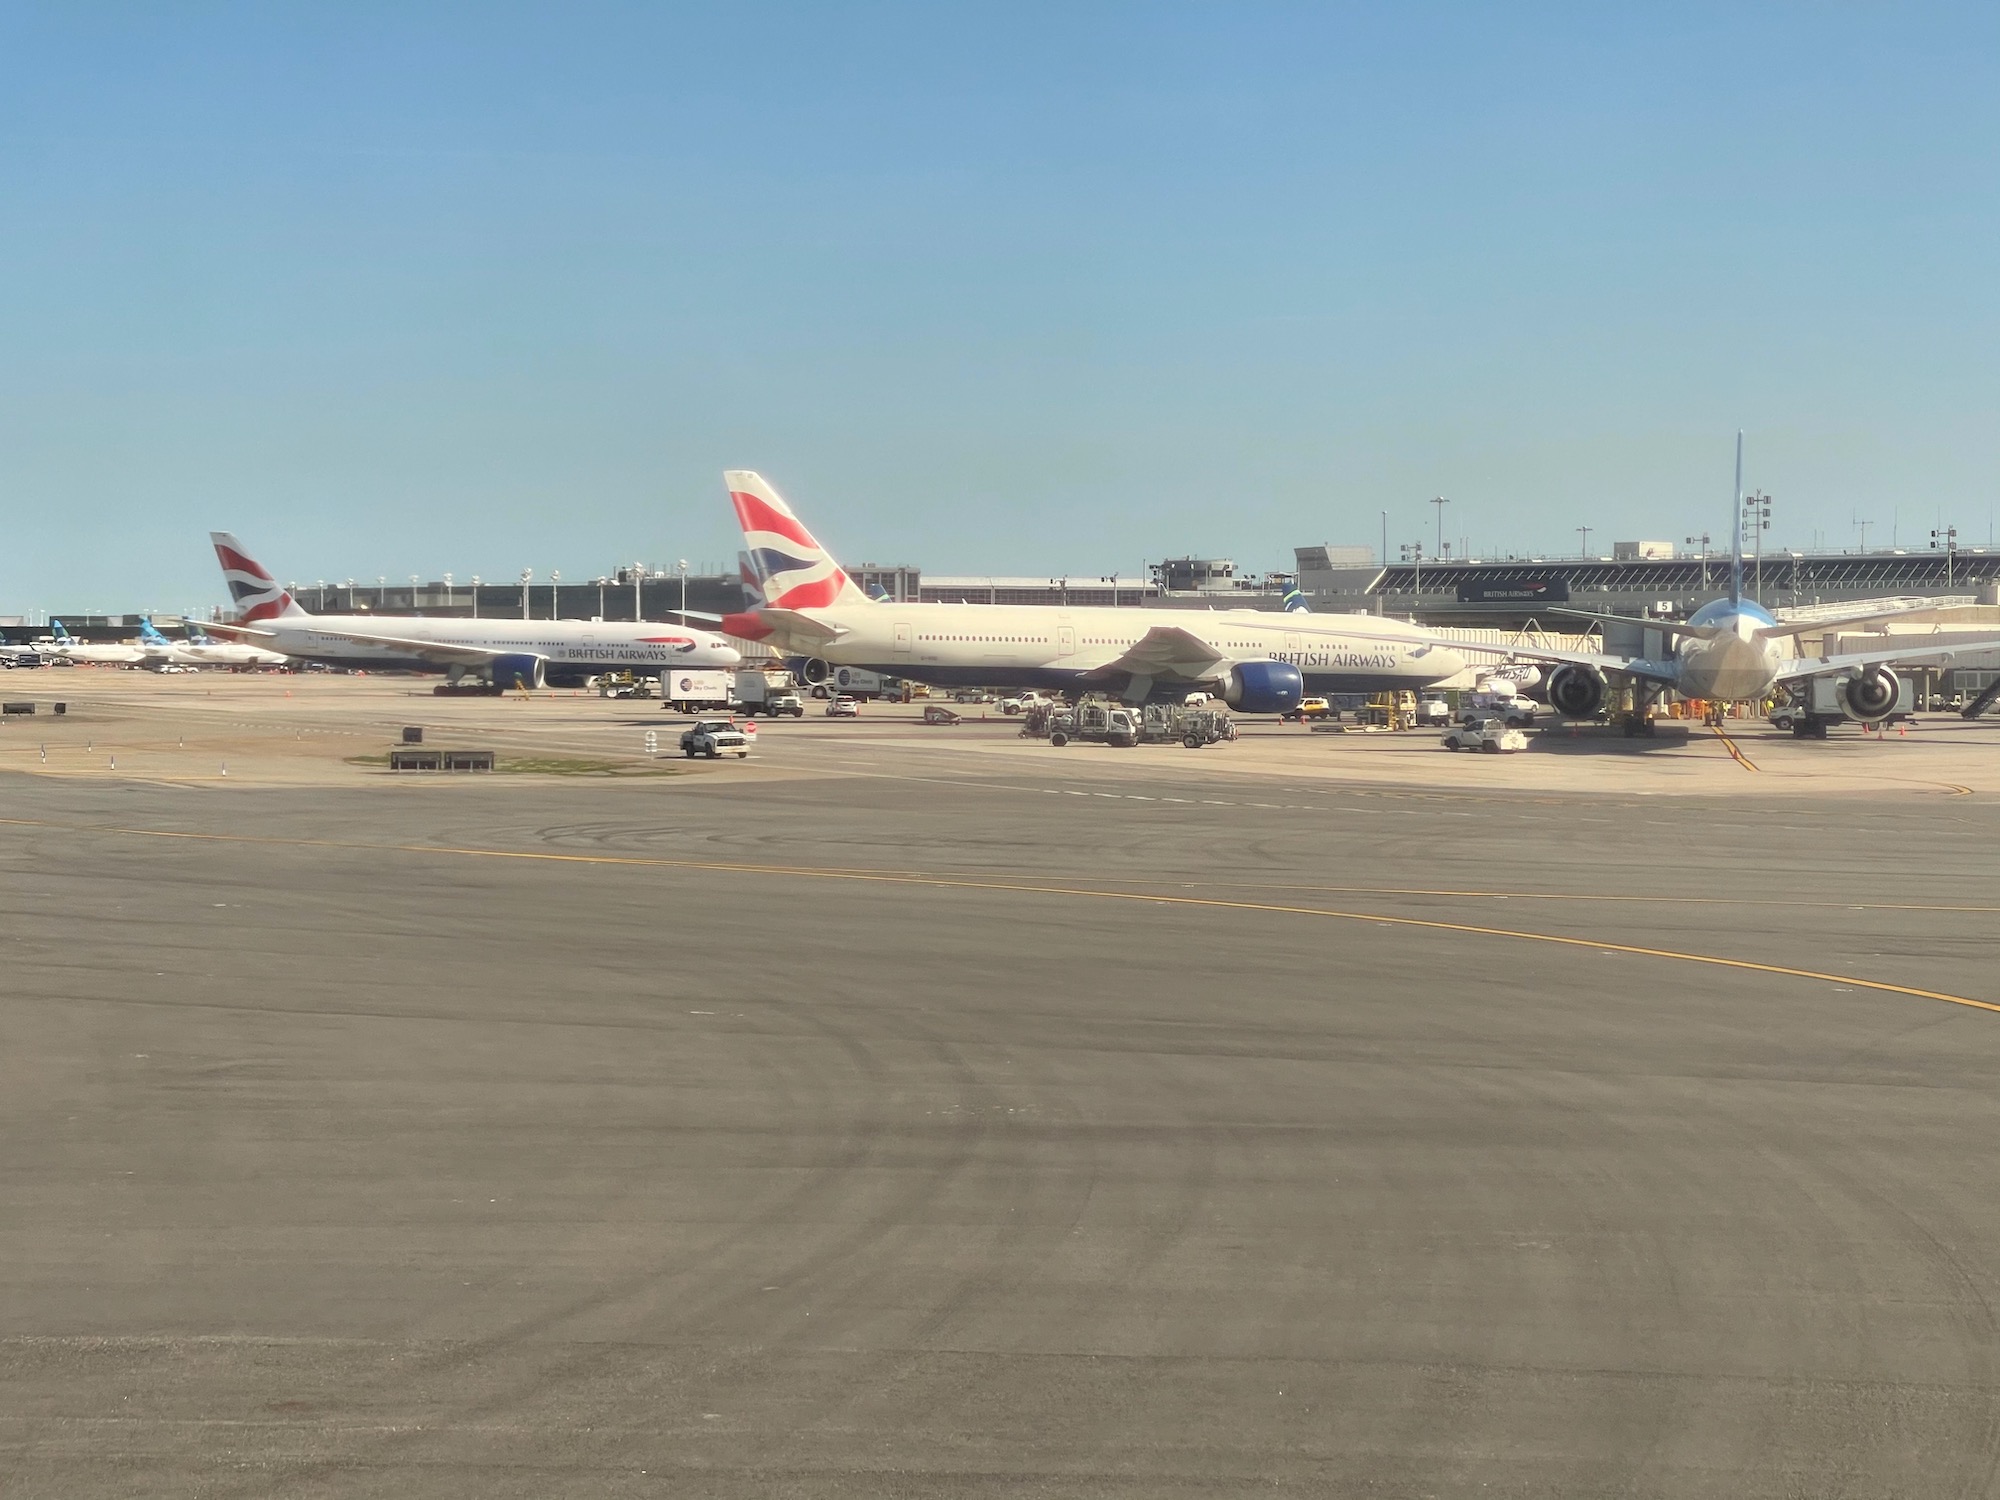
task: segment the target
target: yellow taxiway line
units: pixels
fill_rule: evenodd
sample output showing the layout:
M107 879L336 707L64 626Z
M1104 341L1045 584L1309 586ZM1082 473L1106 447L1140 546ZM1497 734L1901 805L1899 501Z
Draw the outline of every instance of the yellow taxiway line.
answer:
M1011 882L911 872L671 859L656 857L504 850L473 847L343 841L67 824L40 820L0 819L0 825L120 837L153 838L281 848L335 849L366 853L505 860L538 863L661 869L1091 899L1168 907L1250 912L1305 917L1509 939L1657 959L1864 989L2000 1013L1999 1003L1873 979L1715 955L1469 923L1323 908L1033 882Z
M1718 725L1711 725L1713 732L1733 759L1748 771L1757 772L1760 768L1752 762L1730 736Z

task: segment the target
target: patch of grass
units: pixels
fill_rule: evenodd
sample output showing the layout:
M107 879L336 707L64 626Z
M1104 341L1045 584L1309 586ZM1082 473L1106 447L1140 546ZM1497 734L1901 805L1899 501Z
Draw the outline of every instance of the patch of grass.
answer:
M629 777L662 776L683 774L680 768L655 764L580 758L525 757L521 758L502 758L496 761L496 771L504 773L579 776Z
M379 754L365 754L346 757L344 763L352 765L365 766L387 766L389 759L387 753Z

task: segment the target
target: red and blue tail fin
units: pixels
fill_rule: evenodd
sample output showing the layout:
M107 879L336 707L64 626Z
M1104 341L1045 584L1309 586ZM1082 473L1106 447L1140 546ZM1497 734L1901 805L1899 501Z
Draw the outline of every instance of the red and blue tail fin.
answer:
M276 618L302 616L306 613L286 590L277 585L268 570L247 555L233 534L214 532L211 539L238 614L238 623L251 623Z
M807 530L772 486L754 471L726 471L725 478L744 539L749 568L759 585L763 603L773 608L798 609L872 602Z

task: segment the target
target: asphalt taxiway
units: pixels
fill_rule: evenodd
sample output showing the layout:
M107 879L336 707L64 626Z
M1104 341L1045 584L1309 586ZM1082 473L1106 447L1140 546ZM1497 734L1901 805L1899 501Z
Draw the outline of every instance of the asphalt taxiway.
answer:
M0 774L6 982L0 988L0 1465L9 1495L381 1496L1378 1493L1481 1496L1986 1494L2000 1469L1992 1140L2000 1048L1994 798L1977 781L1994 736L1962 741L1966 769L1823 799L1769 790L1724 758L1696 792L1628 757L1605 786L1467 785L1495 759L1434 756L1408 774L1322 775L1317 738L1205 751L1046 751L896 724L778 726L749 767L403 783L366 762L404 706L338 709L324 710L105 700L62 731L55 774ZM594 702L506 728L523 752L586 754L610 705ZM234 733L246 759L233 784L170 767ZM130 746L118 772L90 763L111 740Z

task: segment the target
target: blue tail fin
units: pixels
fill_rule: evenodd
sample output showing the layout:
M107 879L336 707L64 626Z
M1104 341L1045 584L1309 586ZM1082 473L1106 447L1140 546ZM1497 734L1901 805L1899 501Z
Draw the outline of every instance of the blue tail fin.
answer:
M1730 590L1729 598L1732 606L1741 605L1743 593L1743 559L1742 532L1744 520L1742 478L1743 456L1743 434L1738 430L1736 447L1735 489L1731 532L1732 542Z
M49 622L53 639L60 641L68 640L69 636L62 622L58 619L51 618Z
M139 633L141 641L148 645L166 646L171 643L158 631L149 618L143 618Z
M1283 608L1285 612L1310 612L1307 599L1295 585L1283 597Z

